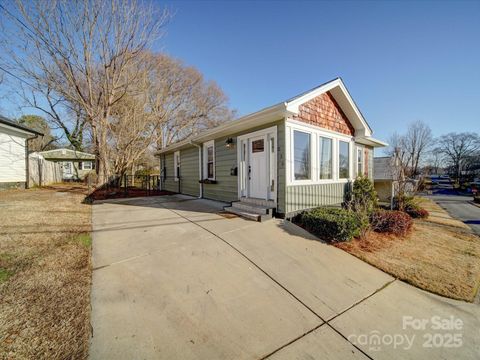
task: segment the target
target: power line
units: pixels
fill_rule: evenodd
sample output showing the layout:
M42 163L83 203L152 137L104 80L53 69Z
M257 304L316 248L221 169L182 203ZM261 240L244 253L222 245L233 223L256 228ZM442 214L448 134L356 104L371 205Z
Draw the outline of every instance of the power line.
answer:
M1 66L0 65L0 70L1 70L7 74L13 77L27 85L34 89L37 88L25 80L18 76Z

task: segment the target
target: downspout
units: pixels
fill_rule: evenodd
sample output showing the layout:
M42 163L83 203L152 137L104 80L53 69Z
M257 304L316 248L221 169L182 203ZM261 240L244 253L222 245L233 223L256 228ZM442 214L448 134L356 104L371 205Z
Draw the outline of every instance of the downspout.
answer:
M198 148L199 169L199 197L197 198L203 198L203 183L200 181L203 180L203 173L202 150L202 146L198 144L197 144L190 140L190 144Z

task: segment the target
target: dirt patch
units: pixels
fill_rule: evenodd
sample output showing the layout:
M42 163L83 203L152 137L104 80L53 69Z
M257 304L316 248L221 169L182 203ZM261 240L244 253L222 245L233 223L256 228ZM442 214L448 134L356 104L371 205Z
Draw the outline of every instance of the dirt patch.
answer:
M349 242L336 244L336 246L396 277L418 287L437 294L460 300L473 301L478 290L480 282L480 238L470 233L454 228L450 228L420 221L416 221L412 232L403 238L371 232L363 239L355 239Z
M9 275L0 280L0 358L45 359L84 359L88 356L91 272L91 242L89 234L91 230L91 206L82 203L87 191L85 187L75 184L74 186L62 185L44 189L6 191L0 193L0 269Z

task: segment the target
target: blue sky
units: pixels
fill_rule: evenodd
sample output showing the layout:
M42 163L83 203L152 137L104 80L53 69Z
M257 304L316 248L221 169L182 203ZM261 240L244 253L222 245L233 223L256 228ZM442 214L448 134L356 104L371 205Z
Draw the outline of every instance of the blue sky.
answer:
M435 135L453 131L480 131L480 2L409 2L405 1L345 2L284 1L258 2L254 1L232 2L173 1L159 4L166 5L176 13L168 27L168 32L158 48L195 66L209 79L216 80L230 98L230 104L243 115L281 101L340 75L373 129L376 137L386 140L394 131L404 131L409 122L421 119L431 126Z
M422 120L431 126L435 135L453 131L469 131L480 132L480 117L478 108L480 101L480 2L374 1L299 2L221 1L158 1L158 6L167 6L174 14L168 26L166 36L156 44L156 50L164 51L199 69L207 79L214 80L222 87L230 99L230 105L243 115L284 100L338 76L342 77L354 98L372 127L376 137L385 140L395 131L403 132L411 121ZM20 116L13 105L0 100L0 106L7 116Z

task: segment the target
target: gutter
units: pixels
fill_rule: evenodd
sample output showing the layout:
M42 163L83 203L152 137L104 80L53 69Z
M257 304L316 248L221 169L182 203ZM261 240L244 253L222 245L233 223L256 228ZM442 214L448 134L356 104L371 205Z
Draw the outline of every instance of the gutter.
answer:
M203 183L200 181L203 180L203 173L202 150L202 146L196 143L195 143L191 140L190 139L190 144L198 148L198 152L199 170L199 199L203 198Z

